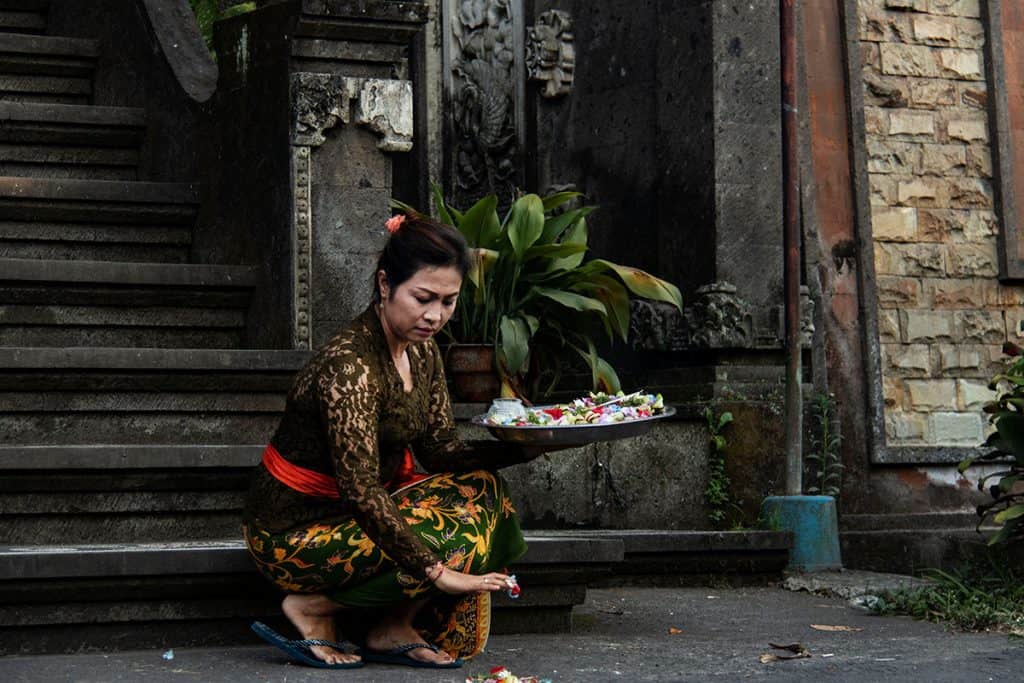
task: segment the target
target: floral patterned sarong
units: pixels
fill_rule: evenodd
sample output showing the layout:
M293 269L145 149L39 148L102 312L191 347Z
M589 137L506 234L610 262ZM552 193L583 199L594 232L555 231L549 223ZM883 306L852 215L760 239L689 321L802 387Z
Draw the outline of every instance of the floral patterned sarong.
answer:
M294 593L320 593L350 608L381 608L428 597L430 604L421 611L416 624L426 638L454 656L471 657L483 649L489 633L490 595L486 593L448 596L438 591L429 580L415 578L404 571L363 533L354 520L341 519L328 522L316 522L279 533L245 527L245 540L260 572L282 590ZM408 525L451 569L473 574L501 571L525 552L526 546L504 481L494 472L482 470L457 474L438 474L391 493Z

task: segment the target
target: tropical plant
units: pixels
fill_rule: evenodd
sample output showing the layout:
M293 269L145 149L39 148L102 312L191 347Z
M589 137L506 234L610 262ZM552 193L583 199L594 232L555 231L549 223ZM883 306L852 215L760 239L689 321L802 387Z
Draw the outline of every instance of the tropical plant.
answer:
M982 477L978 484L979 491L988 491L994 500L989 503L978 506L979 524L990 521L1001 528L989 540L989 544L1024 542L1024 358L1020 347L1008 342L1003 347L1003 352L1012 358L1004 372L994 376L989 385L991 390L1002 391L996 400L985 404L984 410L995 429L983 444L991 450L981 456L968 458L960 463L959 470L962 474L974 463L996 461L1005 467Z
M820 393L815 397L812 409L818 427L813 451L804 456L804 461L810 465L807 493L827 496L838 497L841 489L842 472L845 468L841 461L840 447L842 442L841 434L837 431L836 409L834 395Z
M256 6L255 2L226 2L222 0L189 0L192 10L195 15L201 34L213 54L213 26L216 21L254 10Z
M543 197L531 193L519 197L501 219L495 194L484 197L463 213L446 203L438 187L434 187L434 202L439 219L461 231L471 248L473 263L460 295L455 315L447 328L454 342L493 344L503 393L527 398L548 395L561 379L563 354L578 354L591 369L593 389L614 393L620 389L620 381L612 366L597 353L597 342L603 329L609 340L628 338L631 295L671 303L681 309L681 295L677 287L642 270L599 259L584 262L588 239L587 217L596 206L566 207L581 194L576 192L559 192ZM404 203L393 201L395 207L412 214L420 213Z
M704 493L708 511L708 518L716 526L723 526L730 511L743 512L738 503L732 499L731 481L726 471L726 448L728 443L723 431L726 426L733 422L733 414L727 411L717 416L711 407L707 405L704 412L704 417L708 427L710 452L708 463L708 479Z

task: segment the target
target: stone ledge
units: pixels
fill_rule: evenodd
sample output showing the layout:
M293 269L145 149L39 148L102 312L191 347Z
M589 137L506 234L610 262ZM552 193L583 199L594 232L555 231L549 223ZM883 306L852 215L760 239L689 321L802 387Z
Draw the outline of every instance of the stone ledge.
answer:
M633 529L635 530L609 530L573 531L570 535L588 538L615 539L622 542L625 554L734 551L788 550L792 543L791 532L761 530L755 531L705 531Z
M0 121L11 122L45 122L49 123L99 126L142 127L146 125L145 110L140 108L88 105L48 104L25 102L0 102Z
M973 512L952 512L940 512L893 514L845 514L840 517L840 530L844 532L898 530L925 530L959 528L964 529L976 527L978 516Z
M965 559L982 559L992 550L985 544L989 533L979 533L972 527L919 529L885 529L873 531L840 531L841 552L847 568L883 572L911 574L928 569L954 570L962 566ZM1016 562L1024 562L1024 549L1017 549Z
M140 445L90 445L22 446L0 446L0 470L62 470L204 468L243 468L253 466L259 462L265 445L178 445L174 444Z
M0 580L146 576L187 574L194 575L256 572L242 540L219 541L139 544L44 546L0 546ZM560 534L533 533L526 535L529 550L517 565L609 564L623 559L623 544L613 539L583 538Z
M57 201L108 202L123 202L131 204L196 204L199 200L198 188L195 184L133 181L129 182L103 180L30 178L7 176L0 178L0 200L7 202L44 199Z
M0 258L0 279L10 282L70 283L96 285L124 285L237 288L252 288L259 284L259 273L257 267L195 264L54 260L22 258Z
M193 372L201 370L232 371L261 371L296 372L311 356L310 351L269 349L249 350L163 349L82 347L76 348L27 348L9 347L0 349L0 369L25 369L50 371L74 369L147 371L151 370Z
M12 34L0 34L0 52L20 54L39 54L49 56L57 55L94 58L99 56L99 41L88 39Z

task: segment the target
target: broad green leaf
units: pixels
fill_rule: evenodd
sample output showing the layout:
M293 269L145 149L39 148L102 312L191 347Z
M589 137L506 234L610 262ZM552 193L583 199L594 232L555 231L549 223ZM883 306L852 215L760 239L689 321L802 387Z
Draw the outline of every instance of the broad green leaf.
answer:
M649 299L671 303L682 309L682 300L680 291L676 286L639 269L620 265L604 260L597 259L588 263L586 268L598 270L609 269L613 271L621 278L623 282L634 294Z
M539 197L533 193L523 196L515 202L510 210L507 226L507 233L517 259L521 261L526 250L535 243L540 236L544 225L544 212L542 203Z
M550 258L557 258L584 253L587 249L586 245L578 244L536 244L526 250L524 260L543 257Z
M597 207L589 206L568 211L563 214L548 219L545 223L539 242L545 244L556 242L565 230L577 220L583 218L593 211Z
M519 318L511 318L506 316L501 319L498 344L504 355L509 373L513 375L520 373L527 359L529 348L530 330L526 322Z
M554 301L566 307L579 311L592 311L607 315L607 310L603 303L596 299L565 291L543 287L536 286L532 288L532 292L538 295Z
M549 212L574 198L582 196L582 193L575 191L564 191L551 194L543 197L542 202L545 213Z
M1000 439L1007 445L1009 452L1019 456L1024 453L1024 415L1016 414L1007 414L1002 416L997 420L996 425Z
M410 216L425 218L429 218L429 216L424 215L413 207L397 199L391 198L389 202L389 208L398 209Z
M535 316L520 312L519 317L525 321L529 328L531 337L536 334L540 326L540 320Z
M1012 475L1001 478L998 484L1001 491L1008 492L1024 475Z
M1014 526L1010 524L1006 524L994 535L988 540L987 545L992 546L997 545L1007 540L1010 536Z
M496 211L498 198L493 194L487 196L480 200L464 213L458 224L458 228L465 237L470 247L479 247L490 245L500 232L500 227Z
M574 244L586 246L588 239L588 231L585 219L580 218L577 222L573 223L565 232L561 240L561 244ZM584 254L580 253L555 260L552 265L553 269L560 269L571 270L577 268L583 262Z
M619 281L604 275L593 275L587 280L581 282L574 286L575 290L598 299L605 305L611 326L625 342L628 338L630 314L629 296L625 288Z
M479 289L485 289L484 281L487 275L498 260L499 253L494 250L480 248L470 249L471 262L471 266L467 276L470 281Z
M456 222L448 211L445 203L440 185L435 183L432 187L432 189L435 205L441 221L449 225L455 226Z
M595 391L603 391L608 394L614 394L621 390L621 384L617 374L611 365L592 350L591 355L593 359L591 366L592 371L593 387Z
M1024 503L1013 505L995 515L994 520L997 524L1002 524L1014 519L1024 517Z

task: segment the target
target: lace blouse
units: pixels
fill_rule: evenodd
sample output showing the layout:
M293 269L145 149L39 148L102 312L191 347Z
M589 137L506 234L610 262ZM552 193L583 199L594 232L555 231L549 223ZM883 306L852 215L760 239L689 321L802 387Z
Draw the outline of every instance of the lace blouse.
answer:
M439 349L434 340L410 345L407 350L414 387L407 393L391 357L384 332L375 310L371 307L320 349L298 375L287 400L285 412L271 442L284 458L295 465L334 476L341 497L340 501L306 495L290 489L258 465L253 474L244 515L247 524L277 533L314 521L339 523L353 518L372 541L409 573L422 578L424 568L440 560L406 524L385 487L400 465L406 446L410 447L418 463L429 472L455 472L499 468L528 460L522 448L496 441L462 441L457 437Z

